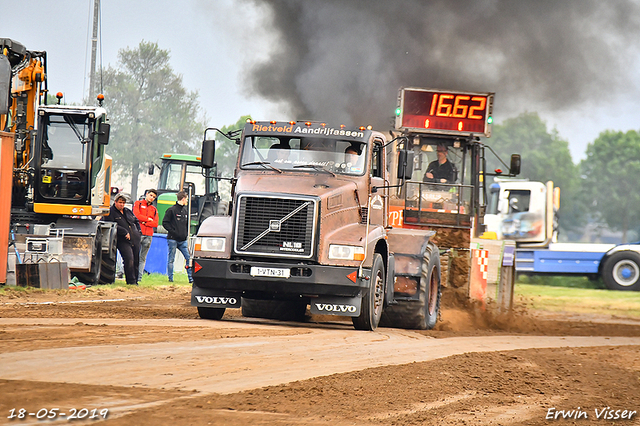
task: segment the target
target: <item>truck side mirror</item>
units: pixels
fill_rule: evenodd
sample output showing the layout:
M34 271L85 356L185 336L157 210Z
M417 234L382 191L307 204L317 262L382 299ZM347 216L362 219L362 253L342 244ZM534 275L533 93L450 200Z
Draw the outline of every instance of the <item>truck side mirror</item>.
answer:
M98 143L101 145L107 145L109 141L110 131L110 124L105 122L101 122L99 127L98 136Z
M397 179L411 179L413 173L414 165L414 151L400 150L399 153L398 160Z
M215 152L215 140L204 140L202 144L201 163L202 167L209 169L214 166Z
M511 159L510 170L510 174L514 176L516 176L520 174L521 168L521 156L518 154L512 154Z
M153 175L154 173L154 171L155 167L153 163L151 163L148 168L148 175Z

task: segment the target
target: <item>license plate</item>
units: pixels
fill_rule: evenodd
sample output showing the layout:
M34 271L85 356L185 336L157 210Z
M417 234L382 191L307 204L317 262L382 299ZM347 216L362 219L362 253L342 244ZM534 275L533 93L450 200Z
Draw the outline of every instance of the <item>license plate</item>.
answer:
M250 274L253 276L273 277L286 278L290 278L290 269L286 268L271 268L251 267Z

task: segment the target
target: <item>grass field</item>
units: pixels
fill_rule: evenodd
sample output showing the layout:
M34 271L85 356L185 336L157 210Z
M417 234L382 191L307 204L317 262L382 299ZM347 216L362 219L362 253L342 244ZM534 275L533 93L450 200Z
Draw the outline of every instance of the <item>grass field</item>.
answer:
M149 288L159 287L172 285L175 286L187 286L191 287L186 273L181 272L174 274L174 283L169 283L166 275L157 274L143 275L140 287ZM48 291L30 287L26 288L13 286L0 286L0 294L2 294L3 290L9 288L13 291ZM125 279L117 279L113 284L96 286L96 288L104 288L131 287L126 284Z
M169 283L166 275L156 273L148 275L143 275L141 282L141 286L146 287L164 286L172 284L179 286L183 285L186 286L191 286L188 281L188 275L184 272L174 272L174 283ZM120 286L118 285L126 286L125 280L117 280L112 286Z
M516 283L515 288L515 304L524 304L531 309L555 312L571 312L588 314L611 315L626 317L640 318L640 292L618 291L582 288Z

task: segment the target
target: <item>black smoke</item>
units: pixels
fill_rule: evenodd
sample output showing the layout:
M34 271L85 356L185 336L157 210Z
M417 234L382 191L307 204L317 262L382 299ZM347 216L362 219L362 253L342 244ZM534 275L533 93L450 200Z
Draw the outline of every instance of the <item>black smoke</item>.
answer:
M323 120L348 124L372 124L381 130L390 127L399 87L419 87L486 92L496 92L495 110L505 117L542 107L556 112L599 102L613 102L618 95L637 91L640 35L640 3L630 0L350 0L252 0L255 4L266 7L270 12L266 24L279 36L268 61L253 65L247 77L251 91L267 99L287 103L290 116L285 118Z

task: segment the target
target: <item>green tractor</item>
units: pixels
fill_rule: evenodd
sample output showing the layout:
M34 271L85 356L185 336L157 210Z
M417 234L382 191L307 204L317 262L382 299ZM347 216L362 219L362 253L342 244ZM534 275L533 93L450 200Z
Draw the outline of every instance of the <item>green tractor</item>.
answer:
M212 215L223 215L227 213L229 202L221 200L218 188L218 180L216 176L217 171L215 166L210 169L203 169L200 160L200 156L183 154L162 154L160 166L153 164L149 167L149 174L153 176L155 167L161 168L157 188L158 196L156 202L159 215L159 224L161 225L165 213L168 208L175 204L177 199L176 195L181 189L190 194L191 230L193 236L203 220Z

